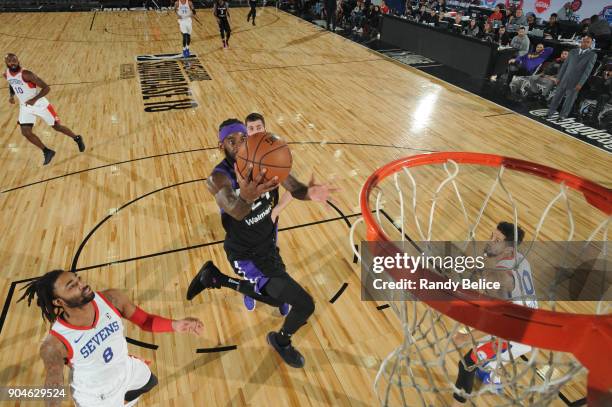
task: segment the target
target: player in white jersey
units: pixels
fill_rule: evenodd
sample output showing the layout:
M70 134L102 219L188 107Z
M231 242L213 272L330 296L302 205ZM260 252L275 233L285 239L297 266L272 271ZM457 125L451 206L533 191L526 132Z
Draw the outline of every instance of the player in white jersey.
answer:
M55 130L64 134L72 138L76 143L80 152L85 151L85 147L82 137L73 133L68 127L61 125L54 108L45 97L49 93L50 88L43 80L36 76L33 72L22 69L16 54L8 53L5 58L7 70L3 75L5 79L9 82L9 103L15 104L15 95L19 101L20 109L19 118L18 122L21 128L22 135L27 138L30 142L42 150L44 157L44 165L47 165L52 159L56 152L47 148L37 136L32 131L33 127L38 116Z
M177 0L175 3L175 10L178 17L178 21L180 30L182 34L183 40L183 57L188 58L190 55L189 47L191 38L192 28L192 16L195 16L196 11L191 0Z
M492 233L491 238L485 249L486 256L495 263L495 268L492 272L495 276L494 280L500 282L501 288L497 294L501 292L502 296L516 304L534 308L538 308L532 274L528 260L519 252L515 251L515 225L508 222L500 222ZM497 358L498 348L501 347L500 354L501 363L514 360L531 351L531 347L524 344L493 339L485 333L473 330L469 333L459 333L454 338L455 344L462 345L473 338L478 342L478 346L470 350L459 363L459 371L455 386L468 394L472 392L475 375L478 374L483 383L501 383L500 378L494 373L497 366ZM525 233L522 228L516 226L516 242L517 246L523 241ZM459 394L455 393L453 406L460 406L467 402L465 398ZM471 367L480 362L484 362L483 369Z
M129 356L122 318L126 318L144 330L152 332L173 332L200 334L203 326L200 320L192 318L173 320L149 314L133 304L120 290L111 289L96 293L73 272L54 270L30 282L20 300L27 299L29 306L35 297L44 318L52 323L51 330L42 343L40 350L46 369L45 387L63 387L64 365L70 366L72 395L77 407L112 407L133 406L141 395L151 390L157 383L157 379L142 360ZM61 401L57 402L50 405L59 406Z

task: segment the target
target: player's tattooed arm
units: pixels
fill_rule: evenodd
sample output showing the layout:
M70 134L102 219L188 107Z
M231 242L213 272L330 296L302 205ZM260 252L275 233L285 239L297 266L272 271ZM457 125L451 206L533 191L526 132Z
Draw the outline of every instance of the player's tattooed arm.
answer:
M65 361L68 356L66 347L55 337L51 335L48 335L43 342L40 348L40 354L43 360L46 371L45 388L56 388L64 386L64 369ZM61 404L61 399L51 399L46 402L46 407L59 407Z
M23 77L24 81L33 83L42 90L33 98L25 103L29 105L32 105L41 98L45 96L50 92L50 88L42 79L37 76L32 72L25 70L23 72Z
M237 220L243 220L251 211L252 204L263 194L278 187L278 180L276 176L271 181L264 181L265 169L253 180L250 172L245 179L236 168L235 169L237 181L241 190L237 194L232 187L231 181L225 174L217 172L213 173L207 180L207 186L209 190L215 197L217 203L224 211Z
M237 220L242 220L251 210L252 203L248 202L233 190L231 180L225 175L215 171L207 180L207 186L209 190L215 197L216 202L221 209Z

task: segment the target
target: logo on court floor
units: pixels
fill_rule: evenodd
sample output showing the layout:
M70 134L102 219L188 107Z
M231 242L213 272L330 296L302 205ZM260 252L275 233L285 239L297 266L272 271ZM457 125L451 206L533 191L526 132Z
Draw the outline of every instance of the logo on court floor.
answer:
M547 113L547 109L539 109L530 111L529 114L547 122L553 125L553 127L573 137L604 150L608 152L612 152L612 135L606 132L606 130L593 128L578 122L573 118L560 119L556 113L549 119L546 118Z
M136 58L145 112L158 112L194 108L198 106L197 102L192 98L192 92L189 86L189 82L211 80L206 70L195 54L187 58L183 58L181 54L155 54L137 56Z

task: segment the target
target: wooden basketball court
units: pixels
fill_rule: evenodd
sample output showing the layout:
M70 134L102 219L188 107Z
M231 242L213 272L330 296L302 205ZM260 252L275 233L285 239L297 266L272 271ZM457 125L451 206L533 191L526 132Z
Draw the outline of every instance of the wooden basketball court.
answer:
M399 319L388 309L377 309L382 303L361 301L359 269L348 244L349 226L359 214L358 193L368 174L395 158L431 151L477 151L522 158L565 170L610 187L610 155L604 152L487 101L273 8L258 9L257 27L246 22L246 9L231 9L233 31L229 50L222 49L216 24L210 10L199 11L190 51L198 58L191 72L180 64L190 94L159 97L139 83L148 56L181 52L180 34L174 14L150 12L44 13L0 14L0 50L18 54L21 64L51 85L50 99L64 124L83 136L88 150L79 154L73 142L39 121L33 131L58 154L50 165L42 167L42 154L22 137L17 123L18 106L8 104L7 82L1 82L0 219L0 299L5 300L0 337L0 385L42 385L45 373L37 350L48 329L37 309L16 301L25 280L53 269L75 267L94 289L121 288L146 311L174 317L194 316L205 322L203 337L146 333L127 322L127 335L142 345L130 345L130 352L149 361L161 384L139 403L148 406L371 406L377 403L372 386L380 362L402 341ZM251 314L244 309L241 296L227 290L207 291L190 303L184 299L187 285L204 261L212 258L225 273L232 273L222 248L223 231L217 205L202 182L222 156L216 148L218 124L231 117L242 119L253 110L265 115L268 129L288 139L294 156L294 174L306 182L313 172L318 180L329 180L343 189L335 197L335 210L313 203L293 202L280 218L280 248L289 272L315 297L316 313L294 339L307 360L303 371L288 368L266 344L265 335L283 323L278 311L262 304ZM570 401L584 397L584 382L564 386L563 393ZM476 206L482 197L467 196ZM435 405L452 402L450 395ZM560 398L553 405L565 405Z

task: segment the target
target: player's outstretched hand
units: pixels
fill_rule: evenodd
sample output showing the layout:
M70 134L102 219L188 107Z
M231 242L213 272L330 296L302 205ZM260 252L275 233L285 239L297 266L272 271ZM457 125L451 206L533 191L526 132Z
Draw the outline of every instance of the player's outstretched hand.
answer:
M331 193L335 192L340 189L329 184L316 184L314 177L314 173L308 185L308 197L313 201L320 202L324 203L329 200Z
M250 203L258 199L261 195L278 187L278 177L273 177L273 179L269 181L264 181L264 177L267 170L264 168L257 177L253 179L251 175L253 167L251 163L248 168L248 172L244 178L238 170L236 163L235 166L235 171L238 183L240 187L240 194L241 198Z
M191 333L195 335L200 336L202 332L203 328L203 324L200 320L190 317L186 318L172 321L172 327L175 332L184 333Z

